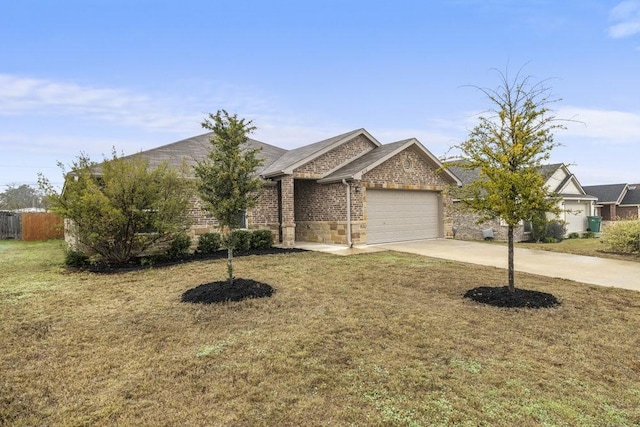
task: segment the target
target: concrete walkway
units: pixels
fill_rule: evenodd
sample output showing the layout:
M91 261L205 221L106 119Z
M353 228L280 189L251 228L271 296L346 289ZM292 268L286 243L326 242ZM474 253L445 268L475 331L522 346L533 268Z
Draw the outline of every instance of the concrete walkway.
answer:
M567 254L538 250L515 248L514 262L516 271L592 284L640 291L640 262L626 261ZM410 253L432 257L507 269L507 245L501 245L446 239L435 239L355 247L351 249L337 245L301 244L295 247L344 255L390 250Z

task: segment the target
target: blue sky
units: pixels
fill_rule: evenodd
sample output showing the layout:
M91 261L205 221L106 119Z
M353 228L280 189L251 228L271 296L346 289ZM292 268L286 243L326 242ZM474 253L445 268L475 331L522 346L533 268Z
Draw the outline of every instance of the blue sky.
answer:
M129 154L203 133L200 123L206 114L222 108L254 121L256 139L285 148L293 148L359 128L367 128L382 144L416 136L435 156L443 156L450 146L464 140L477 120L477 114L491 106L483 95L469 85L493 88L500 84L495 69L515 73L521 68L536 81L546 80L560 101L553 105L558 117L579 120L554 136L563 146L554 150L551 161L567 163L583 185L640 181L640 0L556 0L302 1L25 0L5 0L0 15L0 192L10 184L36 184L38 171L59 184L62 176L57 161L68 165L81 151L98 161L112 149Z

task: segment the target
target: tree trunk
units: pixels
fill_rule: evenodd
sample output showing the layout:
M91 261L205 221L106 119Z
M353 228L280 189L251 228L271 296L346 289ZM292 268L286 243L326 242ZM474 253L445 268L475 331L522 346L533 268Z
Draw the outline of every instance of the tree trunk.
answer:
M515 292L514 264L514 229L513 225L509 225L508 228L508 287L510 292Z
M227 264L228 280L230 285L232 286L233 284L233 249L229 243L228 250Z

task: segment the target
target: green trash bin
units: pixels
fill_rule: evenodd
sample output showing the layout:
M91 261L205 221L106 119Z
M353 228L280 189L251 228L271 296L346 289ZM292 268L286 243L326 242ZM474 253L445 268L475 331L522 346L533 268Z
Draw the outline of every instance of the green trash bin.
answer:
M599 216L589 216L587 217L588 223L588 230L592 232L598 233L600 232L601 224L601 217Z

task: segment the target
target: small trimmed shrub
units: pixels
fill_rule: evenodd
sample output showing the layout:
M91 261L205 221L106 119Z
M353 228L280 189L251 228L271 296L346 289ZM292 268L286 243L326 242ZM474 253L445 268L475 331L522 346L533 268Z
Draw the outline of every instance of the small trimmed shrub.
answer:
M595 233L590 231L586 231L588 232L583 233L582 238L585 239L595 238Z
M569 239L576 239L580 238L580 234L577 232L571 232L568 236ZM583 236L584 238L584 235Z
M531 239L538 243L543 240L546 235L547 223L546 212L537 212L531 219Z
M273 233L269 230L256 230L252 232L251 239L251 249L268 249L272 246L274 241L273 237Z
M65 260L65 265L69 267L82 268L89 266L90 262L89 257L80 251L70 249L66 251Z
M610 249L614 251L626 253L633 253L640 254L640 220L635 220L633 221L620 221L609 224L603 231L601 241Z
M197 252L205 254L212 254L216 252L221 248L222 244L222 239L220 233L206 233L201 235L200 235L197 248Z
M543 239L543 243L557 243L560 241L552 237L548 236Z
M565 222L556 220L552 220L547 223L546 227L546 231L545 240L546 242L546 238L552 238L556 241L562 241L566 232Z
M191 237L184 233L180 233L175 235L169 246L166 251L167 256L171 259L178 259L183 257L188 254L191 244Z
M229 245L233 250L241 252L245 252L251 250L251 231L247 230L234 230L229 238Z

